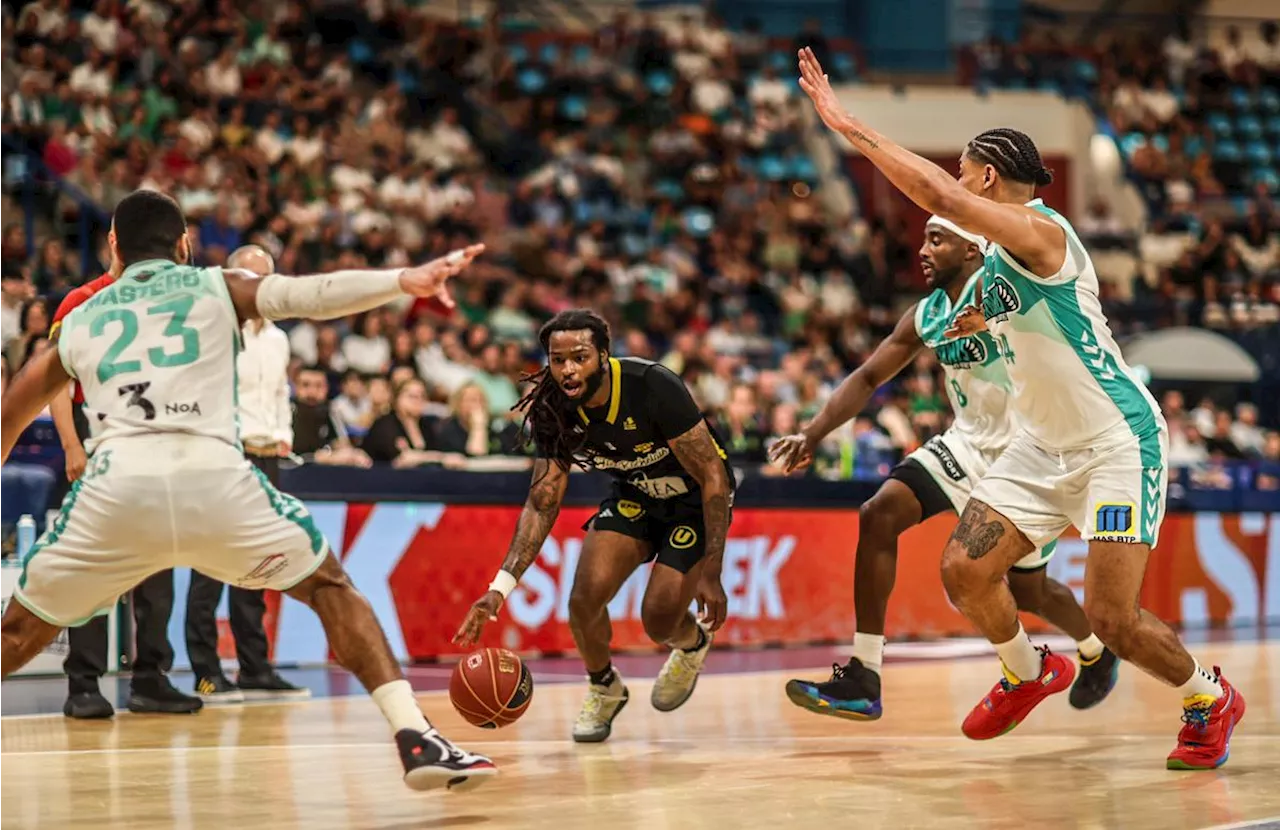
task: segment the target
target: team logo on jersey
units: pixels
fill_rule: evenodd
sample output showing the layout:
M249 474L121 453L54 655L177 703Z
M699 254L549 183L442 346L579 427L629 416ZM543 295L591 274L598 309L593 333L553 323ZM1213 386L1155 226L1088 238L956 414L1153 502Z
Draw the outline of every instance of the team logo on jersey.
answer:
M654 442L645 442L636 445L633 447L633 451L638 454L648 454L654 447Z
M1137 542L1135 527L1136 510L1133 503L1104 502L1096 504L1095 511L1093 537L1110 541Z
M931 453L938 459L943 471L951 480L959 482L966 478L966 474L952 453L939 436L935 436L924 444L924 448Z
M1018 293L1005 277L997 275L987 282L982 299L982 307L984 318L989 321L1000 322L1006 320L1009 315L1020 310L1021 302Z
M637 429L637 425L635 421L632 417L629 416L624 420L623 429L629 431L633 431Z
M617 506L620 515L629 520L635 520L642 516L644 512L643 508L638 502L623 499L618 501Z
M669 538L670 546L674 549L683 550L691 548L697 543L698 538L697 533L692 527L685 525L681 525L674 528Z
M939 362L946 366L958 369L964 369L985 364L987 357L987 348L984 342L977 337L966 337L958 340L944 341L934 348L934 352Z

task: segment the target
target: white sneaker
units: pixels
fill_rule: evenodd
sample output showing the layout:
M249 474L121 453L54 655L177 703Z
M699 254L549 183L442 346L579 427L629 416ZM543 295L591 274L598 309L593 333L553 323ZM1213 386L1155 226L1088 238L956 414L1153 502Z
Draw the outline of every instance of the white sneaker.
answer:
M689 652L679 649L673 649L652 688L651 701L654 708L660 711L667 712L677 709L687 701L695 689L698 677L712 644L713 634L698 621L697 624L706 637L703 646L695 651Z
M587 695L574 725L572 734L574 742L602 742L610 736L612 723L625 706L629 698L629 693L616 669L612 682L608 685L590 684Z

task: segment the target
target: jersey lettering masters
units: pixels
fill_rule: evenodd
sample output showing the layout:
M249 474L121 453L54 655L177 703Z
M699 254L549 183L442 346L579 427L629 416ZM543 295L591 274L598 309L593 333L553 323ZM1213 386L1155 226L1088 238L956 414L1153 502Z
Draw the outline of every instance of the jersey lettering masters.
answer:
M997 244L990 245L984 264L982 310L990 331L1001 344L1007 344L1006 364L1013 387L1013 405L1024 426L1041 445L1055 450L1107 445L1129 434L1139 439L1143 447L1144 467L1162 467L1158 436L1167 427L1154 399L1124 360L1102 312L1098 295L1098 279L1089 255L1068 220L1036 199L1027 204L1060 225L1066 234L1066 258L1059 272L1047 278L1034 275Z
M683 381L662 365L636 358L610 358L606 369L610 374L610 399L607 405L596 409L578 408L579 422L570 428L584 434L586 439L579 457L582 466L605 472L635 495L662 500L679 499L700 505L701 493L698 484L677 458L667 442L684 434L704 420ZM709 422L708 427L718 447L723 446ZM734 481L733 472L726 462L730 483Z
M90 451L103 442L156 433L182 433L214 438L239 448L236 396L235 358L240 345L237 318L220 268L196 268L162 260L149 260L129 266L118 280L75 309L63 320L58 348L63 365L84 390L86 415L94 426Z
M943 335L951 326L958 311L975 303L975 292L983 269L978 269L967 280L954 305L945 290L939 288L918 303L915 315L916 330L923 343L932 350L943 368L947 392L955 416L952 429L964 435L974 447L986 453L997 454L1009 444L1017 427L1011 408L1012 385L1006 365L1007 342L984 330L973 336L949 340Z

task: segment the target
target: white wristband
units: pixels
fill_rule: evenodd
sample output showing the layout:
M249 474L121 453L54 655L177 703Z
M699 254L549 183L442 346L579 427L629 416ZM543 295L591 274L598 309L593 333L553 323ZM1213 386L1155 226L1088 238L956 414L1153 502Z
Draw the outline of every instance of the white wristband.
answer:
M517 578L506 570L499 570L492 581L489 586L489 590L499 592L505 601L511 592L517 585Z

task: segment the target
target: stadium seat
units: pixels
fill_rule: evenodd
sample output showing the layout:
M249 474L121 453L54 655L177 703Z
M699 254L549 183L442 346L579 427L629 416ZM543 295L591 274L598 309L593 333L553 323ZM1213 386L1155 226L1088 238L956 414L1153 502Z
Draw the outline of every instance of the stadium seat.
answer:
M403 93L409 94L417 92L419 87L418 78L413 72L406 68L401 67L395 70L394 75L395 82Z
M1077 81L1091 86L1097 82L1098 74L1096 65L1092 61L1081 59L1075 62L1073 66L1073 72Z
M540 93L546 88L547 82L545 75L537 69L528 67L521 70L517 76L517 87L523 93L531 95L535 95Z
M715 229L715 216L711 211L703 207L695 206L687 209L682 216L682 224L686 232L696 238L705 238Z
M1046 78L1039 81L1036 88L1041 91L1048 92L1055 95L1060 96L1064 95L1061 84L1055 79L1050 78Z
M1255 140L1247 143L1244 148L1244 156L1247 161L1256 168L1265 168L1270 164L1272 157L1271 148L1266 144L1260 140Z
M674 201L683 198L684 194L684 190L680 183L674 180L669 179L665 179L657 182L654 186L655 192L660 196Z
M1261 184L1266 187L1267 191L1272 194L1280 193L1280 176L1275 169L1269 168L1262 168L1252 171L1249 178L1250 184L1255 186Z
M1203 137L1197 134L1192 134L1184 138L1183 146L1184 154L1189 158L1194 158L1202 154L1205 150L1205 143Z
M1143 133L1134 131L1126 134L1117 141L1120 150L1125 158L1131 158L1136 151L1146 143L1146 137Z
M650 92L656 95L669 95L674 88L674 76L669 72L662 70L656 70L647 74L645 78L646 85Z
M1224 140L1215 144L1213 155L1214 162L1237 163L1241 161L1243 157L1243 152L1239 144L1231 140Z
M1253 110L1255 103L1253 97L1248 90L1242 87L1232 87L1230 94L1230 98L1232 106L1237 112L1248 112Z
M506 48L506 53L513 63L520 65L529 61L529 50L523 43L511 43Z
M351 41L348 47L348 57L354 65L362 67L372 61L374 54L372 49L364 40L356 39Z
M1260 90L1259 97L1259 108L1262 112L1274 115L1280 114L1280 92L1272 87L1265 87Z
M1232 120L1226 113L1218 112L1213 112L1208 114L1206 119L1207 123L1216 138L1228 138L1233 134L1234 130Z
M580 66L586 64L594 54L592 46L588 44L579 44L573 47L571 55L572 62L576 65Z
M559 111L562 116L568 120L580 122L585 121L588 109L586 99L580 95L568 95L561 99L559 107Z
M811 158L806 155L799 154L794 156L790 159L790 172L791 178L811 184L817 183L819 177L817 168Z
M780 157L771 154L761 155L758 161L757 171L760 176L765 179L771 181L779 181L787 177L788 171L787 165Z
M1263 125L1261 120L1257 117L1253 115L1245 115L1236 118L1236 135L1240 138L1246 140L1254 140L1261 139L1263 135Z
M555 43L546 43L539 49L539 57L542 62L548 64L555 64L559 62L561 53L559 45Z
M795 75L796 67L796 59L794 55L785 51L775 51L769 54L768 62L771 67L780 74L786 72L790 71Z
M1265 131L1273 137L1280 137L1280 114L1276 114L1268 117L1265 123Z
M843 81L851 81L857 77L856 63L852 55L842 52L837 52L832 57L833 64L832 68L837 78ZM792 71L791 75L797 74Z

